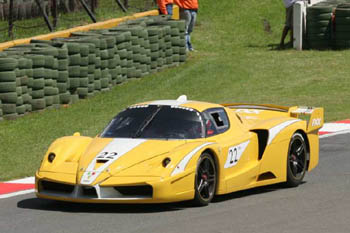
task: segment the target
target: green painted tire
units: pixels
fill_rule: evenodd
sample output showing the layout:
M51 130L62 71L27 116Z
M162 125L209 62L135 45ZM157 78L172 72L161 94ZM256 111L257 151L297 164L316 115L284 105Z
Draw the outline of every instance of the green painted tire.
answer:
M39 79L34 79L33 81L33 85L30 87L34 90L40 90L44 88L45 84L45 79L43 78L37 78Z
M16 82L0 82L0 93L12 92L16 92L16 88L17 88Z
M59 70L58 75L57 81L60 82L67 82L69 77L69 75L68 71L60 71Z
M69 85L70 89L74 89L80 87L80 78L69 78Z
M44 99L45 99L46 109L48 106L52 106L53 104L53 96L45 96Z
M186 55L180 55L180 62L185 62L187 57Z
M327 13L316 14L312 14L308 15L308 13L306 17L307 22L311 21L315 21L318 22L316 21L330 20L332 18L332 14L331 12L327 12Z
M45 98L42 98L38 99L32 99L31 103L32 107L32 111L41 110L45 109L46 107L46 103Z
M19 105L21 106L17 106L16 109L17 114L21 115L25 113L27 108L26 105Z
M2 110L4 115L15 113L16 113L16 104L2 104Z
M80 66L68 66L69 77L80 77Z
M59 93L66 93L68 88L68 87L67 83L57 83L57 87L59 91Z
M80 77L82 78L86 78L88 75L88 70L89 72L88 67L89 66L80 66Z
M23 92L22 91L22 87L21 86L17 86L16 88L16 92L18 96L21 96ZM9 92L11 92L10 90ZM1 83L0 82L0 84L1 84Z
M94 80L94 89L97 90L101 90L101 80Z
M66 71L68 69L69 61L68 59L62 59L58 60L58 70L61 71Z
M88 88L86 87L79 87L81 88L77 88L77 94L78 94L80 98L86 98L86 96L87 96L89 92L88 93Z
M63 104L69 104L71 99L71 96L69 92L64 93L60 94L59 95L60 103Z
M43 98L45 95L43 88L42 90L33 90L31 93L32 98L35 99Z
M11 82L16 80L16 73L13 71L3 71L1 72L0 73L0 82Z
M107 88L109 85L109 80L108 76L107 79L105 75L104 78L101 78L101 88L104 89L102 88Z
M350 9L346 8L336 8L335 13L336 18L339 17L350 17Z
M45 96L49 96L58 95L59 93L59 91L57 87L44 87L44 90Z
M18 63L17 59L11 58L0 58L0 71L9 71L13 70L17 67Z
M79 81L79 87L88 87L89 82L89 78L80 78Z

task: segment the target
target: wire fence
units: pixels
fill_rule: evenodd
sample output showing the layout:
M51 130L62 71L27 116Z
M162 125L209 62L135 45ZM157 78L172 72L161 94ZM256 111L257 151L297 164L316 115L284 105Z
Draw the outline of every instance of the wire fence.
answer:
M72 27L95 22L124 15L130 13L146 11L157 7L156 0L0 0L0 34L4 37L0 38L0 42L14 39L18 37L23 37L27 33L29 37L34 29L38 29L36 33L43 33Z

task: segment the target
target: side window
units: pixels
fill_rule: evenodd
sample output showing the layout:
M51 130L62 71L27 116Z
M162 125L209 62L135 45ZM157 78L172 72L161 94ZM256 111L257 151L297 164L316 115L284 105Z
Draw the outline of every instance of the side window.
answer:
M229 127L229 121L226 113L224 109L222 108L211 108L213 109L208 109L203 112L204 126L205 124L206 130L206 136L208 137L216 135L225 132Z

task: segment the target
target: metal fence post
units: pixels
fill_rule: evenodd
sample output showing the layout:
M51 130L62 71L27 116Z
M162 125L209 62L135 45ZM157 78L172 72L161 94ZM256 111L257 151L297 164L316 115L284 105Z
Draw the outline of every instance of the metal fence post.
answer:
M57 27L58 17L57 18L58 14L58 11L57 6L58 8L57 1L58 0L52 0L52 9L53 23L53 27L55 28Z
M85 10L88 14L93 22L95 23L97 22L96 18L93 13L92 13L90 9L84 0L79 0L82 5L83 6Z
M45 10L42 6L40 2L40 0L35 0L35 1L39 8L44 18L45 22L46 23L48 27L51 32L53 31L53 28L50 22Z
M10 0L9 9L9 13L8 24L9 22L8 36L11 38L13 38L13 0Z

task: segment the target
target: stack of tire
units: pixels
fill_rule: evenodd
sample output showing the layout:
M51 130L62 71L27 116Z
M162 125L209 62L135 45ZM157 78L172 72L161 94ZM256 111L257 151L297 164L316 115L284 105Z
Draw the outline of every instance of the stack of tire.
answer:
M32 90L31 86L33 85L33 71L32 67L33 61L27 58L25 54L31 51L35 46L30 44L25 44L23 45L19 45L6 49L7 56L15 56L18 61L18 69L16 69L16 83L17 87L16 90L18 95L17 98L17 112L19 116L27 112L32 112ZM23 104L20 103L23 102ZM25 106L20 105L26 105Z
M78 40L81 42L79 43L87 45L89 49L88 60L88 84L87 86L88 90L87 97L90 97L94 95L95 93L95 87L94 80L95 82L96 58L96 53L97 47L96 49L96 44L99 44L99 42L92 43L91 41L92 37L91 39L87 38L82 38Z
M65 38L64 41L73 41L77 42L81 44L86 44L89 46L88 65L88 76L89 80L88 89L88 96L90 96L97 93L102 90L101 89L101 59L100 55L101 55L100 51L101 39L100 39L98 34L90 32L73 32L71 38Z
M132 39L133 37L132 32L127 29L127 27L122 27L124 28L115 27L117 28L113 28L109 29L110 34L114 35L116 39L116 45L117 49L116 53L117 53L120 59L120 78L118 79L118 83L125 81L128 78L135 77L135 71L133 61Z
M169 20L164 22L168 23L171 27L171 41L173 52L173 58L174 64L179 64L179 62L184 62L186 59L186 51L185 30L185 21L181 20L176 21L174 20Z
M78 101L79 97L78 93L78 89L80 86L80 79L81 75L80 73L81 69L80 68L81 59L80 51L80 47L79 43L75 42L69 41L64 40L64 42L67 46L68 54L68 71L69 77L68 81L69 85L69 91L71 95L71 103L74 103Z
M336 7L335 14L335 48L340 49L346 49L350 48L350 3L343 3L345 4L340 4Z
M178 64L186 59L186 53L184 37L184 22L171 20L164 16L153 16L131 21L107 30L93 30L86 32L74 32L70 38L56 38L51 41L32 40L30 44L25 44L12 47L0 53L0 99L2 103L2 114L8 119L16 117L30 111L38 111L47 108L58 107L62 104L74 103L80 98L85 98L101 91L106 91L116 84L124 82L128 78L138 78L170 66Z
M143 57L142 55L146 52L143 48L144 38L149 36L148 35L144 28L138 25L132 25L124 24L117 27L110 29L110 31L123 33L124 32L130 32L131 35L130 38L131 45L128 45L126 51L120 51L119 49L121 60L127 58L127 78L138 78L142 76L142 74L147 72L147 69L145 69L141 62Z
M77 93L80 99L84 99L88 97L89 91L88 85L89 85L88 71L89 61L89 55L90 51L89 46L88 44L79 43L80 49L80 54L79 59L80 61L78 65L80 65L80 69L79 86L77 89ZM92 89L91 94L92 96L93 91Z
M59 93L60 104L69 104L71 99L71 96L69 91L69 79L68 66L69 62L68 57L68 49L66 44L57 42L59 43L53 43L53 46L57 47L56 48L58 53L56 58L58 63L58 69L57 86Z
M159 27L155 26L148 26L147 29L149 37L150 47L150 56L151 60L150 67L150 72L153 73L157 72L158 70L158 62L160 55L160 43L159 43L161 39L159 38L163 38L163 32Z
M44 61L44 65L40 67L40 66L36 67L33 71L33 76L36 78L44 78L44 91L45 107L50 109L53 108L57 108L60 106L59 91L57 87L58 71L58 62L57 58L58 56L58 52L56 48L50 45L46 44L41 44L37 43L35 48L30 51L30 54L35 54L43 56Z
M14 119L18 117L17 110L17 94L16 73L18 64L18 60L14 58L8 57L0 57L0 99L2 103L2 111L4 119Z
M100 37L100 50L101 66L100 64L101 71L101 75L100 79L101 85L101 91L105 92L110 90L111 75L110 75L108 67L109 53L108 46L111 47L111 40L107 40L106 38L102 37Z
M109 31L102 34L108 36L113 36L115 39L116 44L115 45L115 51L114 60L113 64L109 64L109 69L111 73L113 81L113 84L117 84L121 83L125 81L127 77L127 50L131 50L131 41L130 43L131 33L129 32L114 32ZM121 54L125 54L122 58Z
M26 57L31 60L32 60L32 65L33 75L29 85L29 87L31 90L31 96L32 98L31 103L32 107L32 111L38 111L42 110L46 108L46 104L44 88L45 86L45 57L44 55L36 54L27 54Z
M307 42L309 48L314 49L325 49L329 48L331 44L332 26L332 15L333 7L328 5L313 5L315 6L308 7L307 10L306 38Z
M22 57L21 56L18 60L18 69L16 77L16 81L17 87L16 89L17 93L17 105L16 109L17 113L19 116L32 111L31 101L32 99L29 88L28 87L29 81L29 77L27 76L28 72L30 75L32 66L32 61L29 59Z

